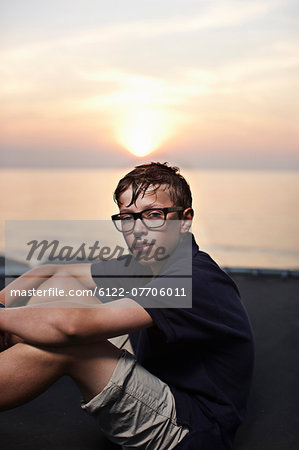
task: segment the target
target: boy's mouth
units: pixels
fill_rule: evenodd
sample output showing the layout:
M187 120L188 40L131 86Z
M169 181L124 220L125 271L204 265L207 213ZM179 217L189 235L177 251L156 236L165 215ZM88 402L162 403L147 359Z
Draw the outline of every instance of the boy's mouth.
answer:
M136 241L133 243L132 250L134 250L140 252L146 252L148 251L152 248L155 243L155 241L153 240L150 242L149 243L146 239L145 241Z

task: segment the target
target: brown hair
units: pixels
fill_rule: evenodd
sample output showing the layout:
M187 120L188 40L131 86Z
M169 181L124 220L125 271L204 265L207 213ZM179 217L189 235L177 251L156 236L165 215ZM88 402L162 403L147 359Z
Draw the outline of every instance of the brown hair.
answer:
M132 188L132 197L129 206L136 202L137 198L141 195L144 196L146 191L150 185L154 185L154 191L158 190L161 185L165 184L169 186L169 194L175 206L181 206L185 208L192 208L192 197L189 185L183 176L179 172L179 168L170 166L166 163L152 162L147 164L143 164L136 167L122 178L119 182L113 196L115 202L119 205L121 204L119 199L121 194L131 186Z

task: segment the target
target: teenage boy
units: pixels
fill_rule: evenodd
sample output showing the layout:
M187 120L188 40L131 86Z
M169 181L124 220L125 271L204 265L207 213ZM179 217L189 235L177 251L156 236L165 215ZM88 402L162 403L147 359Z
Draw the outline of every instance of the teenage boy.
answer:
M24 341L0 353L0 384L1 390L0 409L10 408L33 398L64 374L71 376L79 386L85 402L82 407L95 417L107 437L125 448L161 449L197 449L216 450L232 448L235 432L243 419L251 381L253 362L253 342L251 328L235 284L206 253L202 252L192 237L192 307L155 307L144 305L144 299L137 295L102 304L95 308L81 308L73 302L72 308L8 308L0 311L0 329L20 337ZM138 285L159 290L168 277L177 277L179 268L189 265L184 247L193 217L191 192L186 180L178 173L178 169L159 162L138 166L119 181L114 197L119 207L119 214L112 217L117 227L123 234L133 257L133 278L136 271L145 275L138 278ZM107 274L116 274L123 269L123 259L80 265L39 267L30 272L35 281L25 275L14 282L14 289L20 286L45 288L50 287L82 287L107 286ZM117 348L106 339L129 333L135 356ZM160 247L166 249L166 258L147 258ZM39 282L37 278L46 276L48 280ZM112 277L110 287L117 281Z

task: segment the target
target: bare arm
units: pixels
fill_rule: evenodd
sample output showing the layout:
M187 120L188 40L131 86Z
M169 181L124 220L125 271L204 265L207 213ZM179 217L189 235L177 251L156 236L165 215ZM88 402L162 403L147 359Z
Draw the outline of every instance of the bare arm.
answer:
M92 288L96 286L92 278L90 270L91 263L87 263L83 264L57 265L50 264L42 265L28 271L11 283L4 289L0 291L0 301L8 306L12 305L15 299L17 298L13 291L20 290L28 290L39 287L46 280L54 276L60 272L67 272L74 277L79 279L84 286L88 288Z
M27 342L38 345L53 346L57 346L74 345L78 343L89 343L94 342L128 333L152 326L153 322L150 315L139 305L131 299L121 299L109 304L102 304L94 308L84 308L76 307L76 304L72 304L70 308L65 307L61 308L61 303L56 303L60 306L54 308L55 304L51 303L50 307L33 307L27 306L19 308L11 308L0 311L0 330L15 334L19 336Z

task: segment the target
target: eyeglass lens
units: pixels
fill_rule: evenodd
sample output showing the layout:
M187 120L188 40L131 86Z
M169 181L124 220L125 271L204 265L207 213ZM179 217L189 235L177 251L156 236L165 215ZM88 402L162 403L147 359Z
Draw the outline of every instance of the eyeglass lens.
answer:
M141 214L142 220L145 226L150 229L153 228L157 228L163 226L163 225L165 221L165 216L163 211L157 210L152 210L148 211L145 211ZM120 226L122 231L130 231L134 228L135 224L134 216L130 214L123 214L125 215L121 215Z

